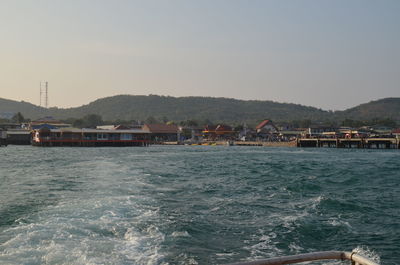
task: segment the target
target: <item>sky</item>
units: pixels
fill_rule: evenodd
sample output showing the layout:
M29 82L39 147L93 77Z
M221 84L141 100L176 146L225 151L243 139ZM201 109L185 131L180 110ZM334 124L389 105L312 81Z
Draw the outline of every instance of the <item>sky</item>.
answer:
M72 107L83 105L99 98L122 94L141 95L155 94L169 96L206 96L245 99L268 100L312 106L328 110L341 110L374 100L387 97L400 97L400 0L371 1L367 0L274 0L204 0L200 1L188 0L141 1L129 0L0 0L0 97L20 101L26 101L40 105L40 81L49 81L49 106Z

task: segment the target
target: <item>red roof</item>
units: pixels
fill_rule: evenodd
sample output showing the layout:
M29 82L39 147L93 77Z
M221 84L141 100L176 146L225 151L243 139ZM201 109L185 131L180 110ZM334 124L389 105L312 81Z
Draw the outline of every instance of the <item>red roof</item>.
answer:
M271 123L271 124L274 128L275 126L272 122L271 120L266 120L262 121L260 124L259 123L256 127L257 130L261 129L269 123Z
M226 131L224 132L230 131L228 132L233 131L231 126L225 125L218 125L215 130L216 131Z
M214 125L209 125L205 126L203 133L204 132L215 133L219 134L224 133L232 133L233 131L232 127L227 125L220 124L216 126Z
M217 127L218 126L212 125L207 125L204 127L204 131L215 131Z
M400 128L393 130L392 133L400 134Z
M175 135L178 131L178 126L176 125L170 124L172 125L162 124L145 124L143 127L144 129L149 131L152 133L175 133Z

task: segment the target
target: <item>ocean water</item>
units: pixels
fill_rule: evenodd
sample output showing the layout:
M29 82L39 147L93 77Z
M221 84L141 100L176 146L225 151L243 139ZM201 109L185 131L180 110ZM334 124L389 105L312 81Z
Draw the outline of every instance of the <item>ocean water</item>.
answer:
M0 150L0 264L221 264L315 251L336 250L350 251L355 248L359 248L374 256L384 264L399 264L400 256L400 150L365 150L203 146L163 146L115 148L44 148L25 146L8 146ZM340 262L326 262L323 264L344 264Z

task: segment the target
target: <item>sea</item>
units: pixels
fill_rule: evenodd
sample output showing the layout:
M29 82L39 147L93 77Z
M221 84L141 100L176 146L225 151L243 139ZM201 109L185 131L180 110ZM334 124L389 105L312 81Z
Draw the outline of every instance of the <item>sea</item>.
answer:
M343 251L358 251L385 265L400 264L400 150L394 150L249 147L227 146L166 146L102 148L9 146L0 148L0 264L175 264L224 264L318 251L338 250ZM327 261L317 264L346 264L350 263Z

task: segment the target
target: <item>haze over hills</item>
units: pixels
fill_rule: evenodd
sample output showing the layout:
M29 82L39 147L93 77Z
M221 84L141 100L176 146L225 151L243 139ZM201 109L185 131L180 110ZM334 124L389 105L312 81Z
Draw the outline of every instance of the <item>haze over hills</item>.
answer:
M0 98L0 112L21 112L26 118L35 119L46 116L52 116L58 119L79 118L89 114L97 114L102 116L104 120L110 121L117 120L145 120L151 117L161 120L181 121L186 120L192 120L233 123L237 124L245 122L249 124L254 124L266 118L278 121L308 120L324 122L329 121L339 121L344 119L369 120L376 118L388 118L399 121L400 117L400 98L386 98L359 105L344 111L327 111L312 107L295 104L253 100L240 100L228 98L196 97L175 97L151 95L147 96L120 95L98 99L84 106L63 109L59 108L51 108L47 109L25 102L19 102Z

